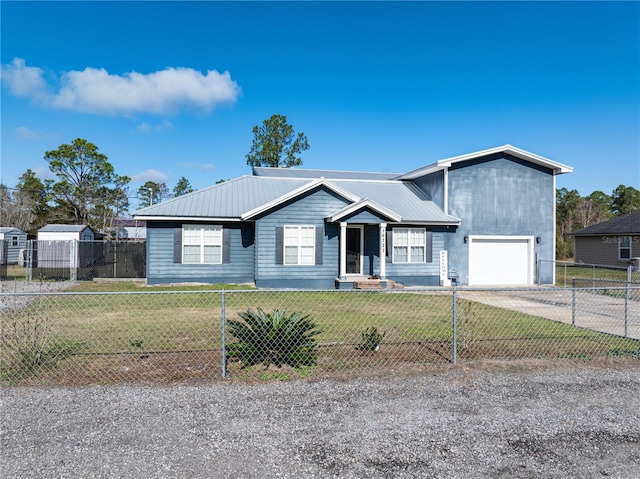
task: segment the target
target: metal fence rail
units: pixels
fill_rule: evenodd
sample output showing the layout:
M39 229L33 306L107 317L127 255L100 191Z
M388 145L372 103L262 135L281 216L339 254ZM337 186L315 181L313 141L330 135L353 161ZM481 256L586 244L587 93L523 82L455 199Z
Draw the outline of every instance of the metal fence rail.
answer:
M359 375L368 372L422 368L428 365L490 359L542 358L547 359L640 356L640 287L610 288L461 289L426 289L386 291L277 291L267 290L105 293L0 293L0 380L5 384L54 384L69 385L116 382L161 382L218 379L327 377L338 374Z

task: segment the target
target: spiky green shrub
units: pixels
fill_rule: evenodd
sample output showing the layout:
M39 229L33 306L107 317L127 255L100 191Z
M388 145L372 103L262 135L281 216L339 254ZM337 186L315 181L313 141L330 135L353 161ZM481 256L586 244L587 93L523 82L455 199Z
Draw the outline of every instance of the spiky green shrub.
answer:
M386 335L386 331L381 333L377 329L376 327L368 327L365 331L361 333L362 342L359 346L359 350L370 351L377 351L380 344Z
M239 358L243 364L243 368L263 363L266 370L272 363L279 367L285 364L296 368L302 366L311 366L316 364L317 342L315 338L321 332L316 325L308 315L304 316L299 311L287 316L286 309L276 310L270 314L258 307L257 312L251 309L239 314L243 321L231 320L227 322L229 332L238 341L227 346L228 356Z

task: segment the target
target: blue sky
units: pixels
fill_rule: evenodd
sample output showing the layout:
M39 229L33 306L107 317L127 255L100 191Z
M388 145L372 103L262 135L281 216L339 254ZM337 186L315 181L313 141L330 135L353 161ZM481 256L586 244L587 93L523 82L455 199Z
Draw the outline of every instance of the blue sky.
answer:
M28 167L45 179L49 171L43 153L82 137L96 144L121 175L131 176L131 195L147 180L166 182L171 189L182 175L197 189L251 172L245 157L252 143L252 127L276 113L286 115L295 129L306 134L312 149L303 154L303 168L404 172L446 158L508 143L573 167L574 173L558 177L558 187L576 188L583 196L599 189L609 194L619 184L640 188L640 2L285 2L1 2L1 182L12 187Z

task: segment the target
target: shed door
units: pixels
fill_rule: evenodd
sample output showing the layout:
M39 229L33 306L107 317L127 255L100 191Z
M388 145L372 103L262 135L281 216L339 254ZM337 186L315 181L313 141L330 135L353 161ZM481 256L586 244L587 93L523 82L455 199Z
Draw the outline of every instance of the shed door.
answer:
M533 255L532 251L533 237L494 237L470 236L469 241L469 285L523 285L532 284Z

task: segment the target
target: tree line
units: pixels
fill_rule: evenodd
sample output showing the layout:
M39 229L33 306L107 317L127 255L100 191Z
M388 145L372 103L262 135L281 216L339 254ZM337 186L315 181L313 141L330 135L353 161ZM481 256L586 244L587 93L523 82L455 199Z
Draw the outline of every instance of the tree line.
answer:
M632 187L621 184L609 195L601 191L594 191L590 195L582 197L575 189L570 190L563 188L556 190L556 259L562 259L572 258L574 254L574 246L573 237L569 236L571 232L594 225L625 214L640 210L640 191Z
M129 189L130 177L117 174L105 154L101 153L96 145L84 139L77 138L70 144L62 144L55 150L45 152L44 157L56 179L42 181L31 168L21 175L14 189L0 183L0 226L12 226L34 235L39 228L49 223L58 224L85 224L95 230L115 236L114 220L128 212L131 198L138 198L138 206L142 208L193 192L190 182L184 176L179 179L172 190L163 182L148 181L138 188L135 196L131 196ZM300 152L310 149L305 133L295 134L292 126L288 124L286 116L276 114L253 128L254 138L250 151L246 156L248 166L288 167L301 165Z
M188 180L183 177L179 179L171 194L165 183L148 182L138 189L138 196L130 196L129 185L131 177L116 174L107 156L100 152L97 146L87 140L78 138L70 144L62 144L58 149L45 152L44 157L56 179L41 180L32 169L28 169L20 176L15 188L9 188L5 185L0 185L0 205L1 221L3 226L12 226L34 235L39 228L49 223L68 224L85 224L100 232L115 235L114 220L128 213L131 198L139 198L141 207L174 196L179 196L193 191Z

